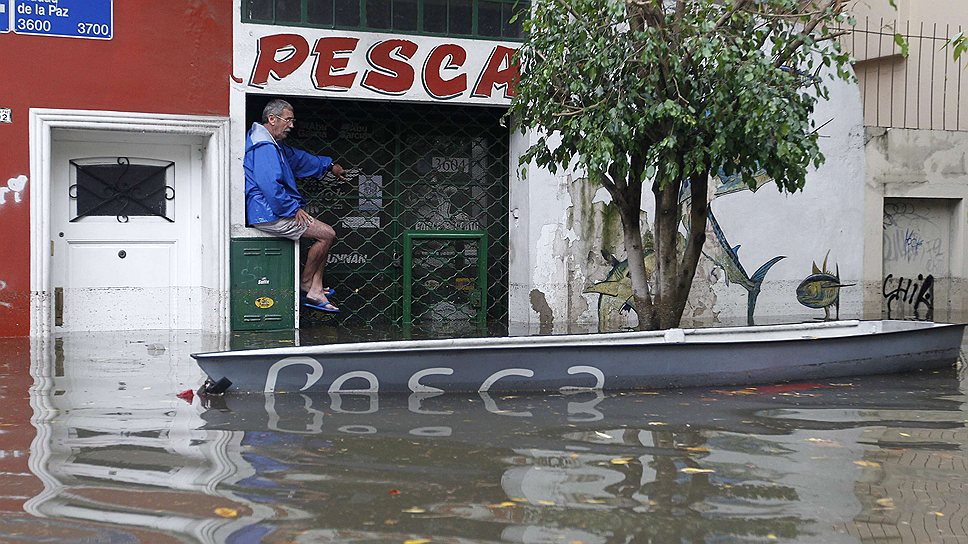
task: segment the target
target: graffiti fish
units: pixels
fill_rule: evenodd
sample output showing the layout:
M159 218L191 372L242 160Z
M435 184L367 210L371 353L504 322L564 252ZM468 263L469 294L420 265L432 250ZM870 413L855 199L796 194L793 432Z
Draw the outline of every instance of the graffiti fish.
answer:
M728 176L721 166L717 174L718 180L715 193L714 198L740 191L746 190L750 190L755 193L761 187L767 183L771 182L772 178L767 175L765 171L761 169L756 171L753 175L755 182L755 187L752 188L746 185L741 174L737 173Z
M764 278L771 267L786 256L775 257L763 265L751 276L747 274L737 255L740 246L730 247L710 207L708 214L708 224L714 233L718 243L716 247L704 249L703 254L725 273L727 285L733 282L744 287L748 293L748 306L747 311L748 323L752 325L756 301ZM602 255L612 266L605 280L593 284L582 292L600 294L598 306L599 328L611 319L614 314L634 310L627 260L620 261L609 253L603 250ZM728 176L721 167L716 177L716 187L713 198L745 190L755 191L772 180L762 169L754 173L755 184L752 188L744 183L740 174ZM682 215L683 225L688 228L688 208L692 199L687 179L680 190L680 200L684 208ZM655 256L653 251L645 249L645 265L647 277L651 277L655 269ZM678 247L685 247L685 243L680 243Z
M634 304L632 300L632 287L628 269L628 259L620 261L613 255L602 249L601 253L603 257L612 267L605 280L595 283L583 290L583 293L596 293L600 295L598 305L598 316L600 327L610 322L616 312L627 312L634 309ZM651 250L645 249L645 268L647 277L651 276L655 268L655 255Z
M822 268L817 268L816 262L812 263L812 274L806 277L798 286L796 290L798 302L809 308L824 309L825 313L824 320L830 320L830 307L835 306L835 319L839 319L839 296L840 288L855 285L853 284L841 284L839 277L839 264L835 268L835 273L828 272L827 267L828 250L824 260Z
M753 317L756 301L761 289L762 283L769 269L779 261L785 258L785 256L777 256L766 262L755 271L752 276L748 275L738 257L739 245L731 248L710 207L708 214L708 221L718 243L702 253L724 272L726 279L726 284L735 283L746 289L748 293L747 320L749 325L754 325Z

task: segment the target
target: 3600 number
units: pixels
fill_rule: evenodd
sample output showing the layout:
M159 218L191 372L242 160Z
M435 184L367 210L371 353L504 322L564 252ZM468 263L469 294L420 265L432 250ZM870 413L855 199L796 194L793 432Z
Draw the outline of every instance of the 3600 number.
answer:
M39 32L49 32L51 29L51 23L49 20L33 19L18 19L17 24L18 30L34 31Z

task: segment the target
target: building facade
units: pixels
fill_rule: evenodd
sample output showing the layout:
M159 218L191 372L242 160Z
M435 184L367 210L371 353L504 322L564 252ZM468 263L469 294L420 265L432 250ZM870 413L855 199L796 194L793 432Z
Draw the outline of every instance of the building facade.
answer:
M897 2L897 11L876 3L857 6L857 31L843 41L856 60L855 68L863 98L867 173L865 195L864 306L894 318L958 320L968 308L968 263L965 259L968 176L965 159L968 148L968 63L954 57L949 41L968 26L968 12L961 1L947 0L932 2L905 0ZM894 38L895 31L905 37L908 49L906 57Z
M12 152L0 157L7 184L0 193L0 224L8 234L8 257L0 261L0 336L104 329L198 329L214 331L279 326L280 314L305 329L333 317L298 312L293 289L298 252L280 254L285 266L266 272L271 240L245 224L242 163L245 134L270 98L290 100L297 118L290 142L311 152L332 156L349 171L348 180L301 180L309 211L336 227L337 237L326 272L347 325L417 324L439 333L455 333L475 324L499 323L512 330L612 329L632 323L620 223L604 192L578 170L555 175L532 166L522 171L517 162L536 134L517 132L505 115L518 69L512 57L522 36L513 1L423 0L227 0L145 10L102 0L112 11L108 40L13 31L0 34L1 62L15 84L4 89L0 110L8 113L0 129ZM830 98L815 113L826 163L811 173L803 193L783 196L767 179L757 191L741 190L728 179L717 179L710 230L685 319L706 325L880 314L884 299L870 294L883 269L873 260L871 210L884 204L871 201L860 86L832 81ZM248 281L271 294L254 297L235 288ZM643 201L643 223L651 224L652 202ZM47 58L43 70L17 59ZM10 7L42 3L10 0Z
M152 4L98 0L91 2L40 2L21 0L2 3L4 23L0 37L0 67L6 75L0 96L0 137L5 149L0 156L0 228L4 233L4 256L0 261L0 335L13 336L95 328L212 328L210 308L219 306L225 288L215 271L226 258L228 231L218 212L227 207L228 179L229 76L231 72L232 1L182 1Z

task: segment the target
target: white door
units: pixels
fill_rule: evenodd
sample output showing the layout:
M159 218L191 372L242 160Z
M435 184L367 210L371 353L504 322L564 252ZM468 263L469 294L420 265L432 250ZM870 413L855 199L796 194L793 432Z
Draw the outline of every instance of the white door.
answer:
M53 143L51 161L51 282L55 331L126 330L188 328L185 318L190 312L191 293L198 280L192 263L200 260L200 248L193 248L192 239L200 221L193 205L198 200L197 165L192 163L192 145L171 138L132 143L122 134L84 141L71 141L71 133L64 133Z

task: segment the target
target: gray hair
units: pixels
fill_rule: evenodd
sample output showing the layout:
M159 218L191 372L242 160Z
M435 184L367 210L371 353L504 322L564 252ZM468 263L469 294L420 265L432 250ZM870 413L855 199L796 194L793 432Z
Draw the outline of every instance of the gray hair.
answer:
M290 103L281 99L272 99L265 107L262 114L262 124L267 123L270 115L273 115L281 118L283 110L288 109L294 111Z

